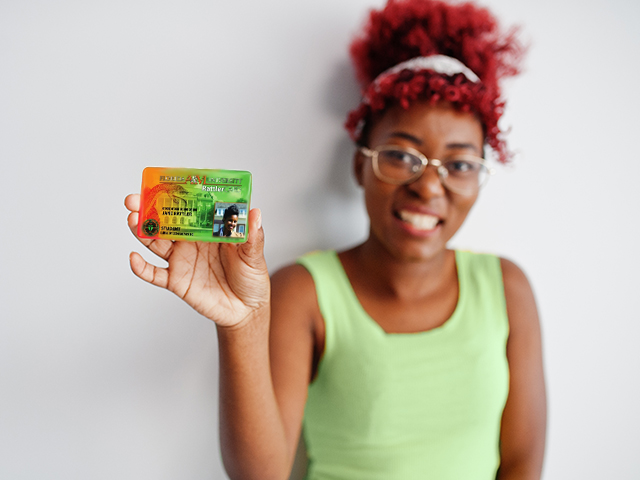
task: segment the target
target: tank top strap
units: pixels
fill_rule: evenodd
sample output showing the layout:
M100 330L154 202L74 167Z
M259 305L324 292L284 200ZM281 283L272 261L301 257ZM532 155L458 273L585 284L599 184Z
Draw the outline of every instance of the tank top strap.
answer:
M499 257L491 254L477 253L469 251L456 250L456 259L460 288L460 299L456 314L470 320L466 322L465 328L472 329L476 332L483 328L500 338L506 339L508 335L508 321L501 266ZM485 315L477 315L477 312L485 312ZM487 324L478 324L482 322Z
M312 276L315 284L319 302L323 302L320 306L321 312L329 307L328 302L322 301L325 299L330 299L334 300L352 289L347 276L344 271L336 251L332 250L316 251L307 254L299 258L296 262L306 268Z
M332 250L311 252L298 259L297 263L305 267L311 275L314 281L318 303L325 325L325 350L323 355L324 363L331 358L339 339L357 338L363 334L363 329L367 329L366 320L362 318L365 313L353 291L352 287L339 259L336 251Z

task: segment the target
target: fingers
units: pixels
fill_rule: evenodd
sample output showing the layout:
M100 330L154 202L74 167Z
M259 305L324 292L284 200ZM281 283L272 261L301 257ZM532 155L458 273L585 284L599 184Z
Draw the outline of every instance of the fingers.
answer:
M129 227L135 235L137 228L137 226L139 215L137 211L133 211L128 215L128 219L127 217Z
M264 239L264 233L262 227L262 218L261 209L255 208L250 210L248 219L249 225L249 235L248 239L246 243L255 244L259 243L263 243Z
M133 212L135 212L139 211L140 203L140 195L138 194L131 194L126 197L124 201L125 207L129 210Z
M255 208L250 211L248 220L249 232L248 240L240 246L239 252L242 259L250 266L256 268L263 268L265 265L263 253L264 245L264 232L262 226L262 215L260 209Z
M130 229L136 238L152 252L167 261L172 252L174 247L174 241L163 239L146 239L137 236L137 226L139 214L135 211L132 211L128 217L128 224Z
M134 274L143 280L149 283L162 288L167 288L169 275L167 269L157 267L148 263L136 252L132 252L130 255L130 265Z

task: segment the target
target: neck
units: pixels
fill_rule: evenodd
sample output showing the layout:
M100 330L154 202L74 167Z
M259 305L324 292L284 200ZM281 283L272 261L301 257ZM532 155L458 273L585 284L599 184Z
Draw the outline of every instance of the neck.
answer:
M356 281L364 286L384 295L391 295L399 299L416 299L430 294L442 287L443 283L450 281L452 275L457 275L455 268L455 257L452 251L444 250L429 258L418 260L403 259L392 255L374 236L370 236L368 240L359 246L345 253L351 266L350 278Z

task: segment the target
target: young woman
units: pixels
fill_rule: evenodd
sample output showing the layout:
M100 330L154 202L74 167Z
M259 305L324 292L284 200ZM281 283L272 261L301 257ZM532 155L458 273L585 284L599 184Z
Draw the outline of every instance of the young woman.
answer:
M217 324L220 358L220 429L224 463L230 478L287 479L303 425L309 457L309 479L540 479L544 449L546 409L539 323L532 291L522 271L510 261L490 255L448 250L447 243L468 215L489 172L482 154L488 144L504 162L509 156L497 125L503 106L497 79L516 73L520 46L511 35L501 35L491 14L470 4L451 5L431 0L390 0L384 9L372 13L364 33L352 44L352 54L363 88L363 103L350 115L347 126L358 146L354 159L355 175L364 192L370 223L370 235L360 246L338 253L331 251L308 255L269 278L262 252L264 235L259 210L250 211L248 241L241 245L140 240L169 264L165 270L151 265L134 252L130 258L133 273L150 283L171 290ZM135 230L139 198L135 194L126 198L130 227Z
M240 237L244 236L241 233L236 231L236 229L238 222L239 210L236 205L232 205L225 209L223 216L223 222L219 230L216 235L219 236Z

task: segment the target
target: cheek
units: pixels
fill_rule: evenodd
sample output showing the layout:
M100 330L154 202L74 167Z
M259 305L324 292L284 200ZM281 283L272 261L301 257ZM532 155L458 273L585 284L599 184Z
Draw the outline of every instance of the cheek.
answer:
M466 197L454 196L454 198L450 198L451 211L455 212L456 220L456 228L458 228L464 221L477 200L477 195L471 197Z
M391 221L394 200L398 186L387 184L378 180L372 172L365 174L362 186L364 191L364 199L371 225L380 224L385 224Z
M398 188L398 186L384 182L378 179L373 170L372 162L367 162L362 171L361 181L361 185L366 195L381 196L387 196L392 195L394 191Z

